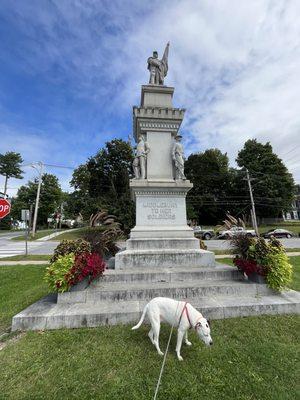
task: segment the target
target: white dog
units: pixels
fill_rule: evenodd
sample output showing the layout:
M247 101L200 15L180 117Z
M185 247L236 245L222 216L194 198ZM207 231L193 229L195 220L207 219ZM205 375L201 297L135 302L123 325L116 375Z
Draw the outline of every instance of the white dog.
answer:
M200 339L208 346L214 344L210 335L210 329L209 322L189 303L182 301L177 301L173 299L161 297L158 297L151 300L145 307L140 320L136 326L132 327L132 330L138 329L141 325L147 313L147 315L151 324L151 329L148 334L151 341L155 346L159 354L163 356L163 352L160 350L159 343L159 339L160 325L161 321L166 322L173 326L178 328L176 351L178 359L182 361L183 359L180 354L183 337L185 337L185 343L190 346L192 344L188 340L188 329L193 328L195 329Z

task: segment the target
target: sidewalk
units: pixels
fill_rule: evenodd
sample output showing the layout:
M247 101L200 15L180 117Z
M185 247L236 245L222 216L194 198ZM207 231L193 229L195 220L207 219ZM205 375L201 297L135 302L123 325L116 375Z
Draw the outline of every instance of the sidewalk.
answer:
M61 231L55 232L49 235L42 237L38 239L35 240L38 241L47 241L55 237L65 233L70 232L70 230L74 231L80 229L78 228L73 228L75 229L71 228L73 229L69 229Z

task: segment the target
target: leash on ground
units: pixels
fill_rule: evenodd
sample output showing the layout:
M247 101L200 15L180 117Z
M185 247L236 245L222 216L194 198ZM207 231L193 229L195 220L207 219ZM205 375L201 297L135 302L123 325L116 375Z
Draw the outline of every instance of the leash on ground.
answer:
M179 300L177 306L175 313L174 322L173 324L172 324L169 337L162 364L158 380L153 400L156 400L162 376L165 364L168 351L172 335L175 324L177 312L179 304Z

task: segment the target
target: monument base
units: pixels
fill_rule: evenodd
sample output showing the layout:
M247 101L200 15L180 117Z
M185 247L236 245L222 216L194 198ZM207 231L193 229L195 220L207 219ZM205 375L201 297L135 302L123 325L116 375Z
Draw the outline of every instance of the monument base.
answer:
M115 257L115 268L118 269L143 268L148 268L181 267L215 267L215 256L213 252L199 249L181 249L167 248L155 249L142 250L127 250L117 253ZM152 243L156 239L150 239Z
M215 266L215 257L213 252L202 250L199 246L199 240L195 238L193 229L188 226L186 222L186 211L185 198L192 185L188 180L183 181L165 180L150 180L131 180L130 185L133 196L136 201L136 226L131 230L130 237L126 242L126 250L117 253L115 259L115 269L122 269L138 268L191 267L211 267Z

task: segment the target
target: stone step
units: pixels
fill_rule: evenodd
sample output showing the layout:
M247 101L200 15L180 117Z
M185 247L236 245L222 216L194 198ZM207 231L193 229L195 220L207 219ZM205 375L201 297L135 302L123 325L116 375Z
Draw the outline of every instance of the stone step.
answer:
M125 283L132 282L168 282L181 281L206 280L227 280L231 279L235 280L241 278L241 275L236 268L226 265L219 264L215 267L206 268L204 267L191 267L159 268L155 270L147 268L140 269L116 270L106 270L104 276L99 280L92 284L93 287L100 285L104 282L121 282Z
M170 249L170 250L179 249L191 250L192 249L199 249L199 240L193 237L191 238L150 238L128 239L126 242L126 250L150 250L161 249L165 250Z
M205 250L197 249L157 249L153 250L126 250L118 252L115 256L115 269L148 268L174 267L173 266L179 267L183 265L191 267L215 267L215 258L214 253Z
M101 303L57 304L55 295L49 295L30 306L12 318L12 330L35 330L88 327L95 327L103 325L128 324L136 324L147 301L102 302ZM295 291L288 291L281 294L276 294L261 296L252 295L235 297L237 296L216 297L192 299L186 299L207 318L212 319L220 319L234 317L274 314L300 314L300 293Z
M169 297L179 299L220 296L230 296L255 295L272 294L273 292L264 284L255 284L251 282L240 280L223 280L219 281L215 280L192 280L194 281L156 282L136 282L126 283L125 288L123 283L117 282L103 282L95 287L89 287L85 290L78 291L74 291L58 294L57 302L60 304L65 303L78 303L82 302L91 303L102 303L103 301L120 302L131 300L144 300L148 301L155 297Z

